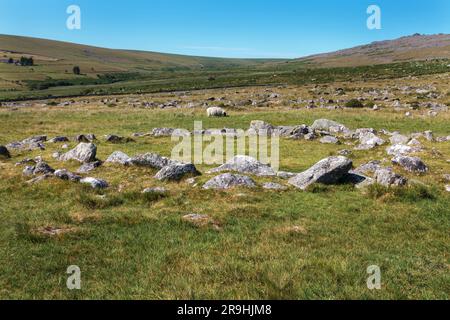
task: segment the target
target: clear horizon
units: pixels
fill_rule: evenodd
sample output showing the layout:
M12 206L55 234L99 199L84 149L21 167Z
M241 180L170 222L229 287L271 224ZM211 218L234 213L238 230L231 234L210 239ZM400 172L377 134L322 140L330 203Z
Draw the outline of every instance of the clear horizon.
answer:
M450 33L450 1L440 0L395 1L383 0L376 1L356 0L334 1L324 0L311 4L292 0L280 1L268 0L263 2L230 0L225 3L211 3L205 0L186 1L176 0L133 1L129 3L120 2L112 4L105 1L90 2L86 0L69 1L43 0L38 3L28 0L0 0L0 34L7 34L40 38L115 49L148 51L197 56L233 58L296 58L348 48L382 40L389 40L416 33L427 34ZM369 15L366 11L370 4L377 4L381 9L382 30L369 30L365 24ZM67 15L66 10L69 5L78 5L81 9L81 30L69 30L66 26Z

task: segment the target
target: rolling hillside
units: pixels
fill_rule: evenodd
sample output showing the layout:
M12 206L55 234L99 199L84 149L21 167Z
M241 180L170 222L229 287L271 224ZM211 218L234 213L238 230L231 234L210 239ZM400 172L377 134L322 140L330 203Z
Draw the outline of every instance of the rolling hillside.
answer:
M315 55L298 59L297 62L306 62L313 66L338 67L344 67L394 63L418 60L450 59L450 34L426 35L422 35L416 34L414 35L402 37L398 39L374 42L368 45L364 45L329 53Z

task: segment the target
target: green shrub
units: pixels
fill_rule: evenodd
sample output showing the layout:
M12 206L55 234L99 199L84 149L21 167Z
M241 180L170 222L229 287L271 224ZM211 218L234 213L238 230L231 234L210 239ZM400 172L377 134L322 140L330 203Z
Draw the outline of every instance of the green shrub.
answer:
M364 106L362 102L356 99L352 99L348 101L345 105L345 107L350 108L363 108Z

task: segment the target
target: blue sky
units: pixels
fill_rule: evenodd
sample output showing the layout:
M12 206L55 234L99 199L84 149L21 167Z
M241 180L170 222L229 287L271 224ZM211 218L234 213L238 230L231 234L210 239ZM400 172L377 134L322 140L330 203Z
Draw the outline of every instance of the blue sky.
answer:
M291 58L341 49L380 40L391 39L414 33L450 33L450 0L444 0L275 0L116 0L0 0L0 34L11 34L45 38L113 48L144 50L206 56L235 57L268 57ZM371 3L380 6L382 13L382 30L369 30L366 26L367 15L366 10ZM81 30L70 30L66 29L67 7L73 4L81 7Z

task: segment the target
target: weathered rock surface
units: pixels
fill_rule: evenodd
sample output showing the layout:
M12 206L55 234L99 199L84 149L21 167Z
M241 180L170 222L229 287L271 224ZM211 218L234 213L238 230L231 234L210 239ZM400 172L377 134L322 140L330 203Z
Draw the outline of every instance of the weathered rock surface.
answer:
M402 167L406 170L410 172L419 173L424 173L428 171L428 167L425 164L420 158L407 156L398 155L392 159L392 162Z
M334 121L326 119L319 119L315 121L311 127L312 130L333 132L335 133L348 131L349 129L345 126L344 125Z
M161 169L166 166L173 163L177 163L170 159L159 155L154 153L147 153L142 155L138 155L129 159L128 163L131 165L139 166L148 167L156 169Z
M407 184L407 179L398 174L394 173L392 169L393 168L380 168L382 169L378 169L375 173L375 179L377 183L387 187L394 186L403 186Z
M375 160L373 160L360 166L354 170L352 171L358 174L364 175L371 174L375 173L377 170L382 168L381 163L381 161Z
M365 133L361 133L359 139L360 145L355 148L357 150L369 150L381 145L382 145L386 142L385 141L373 133L371 132L367 132Z
M275 128L275 127L268 123L260 120L255 120L250 123L250 129L248 130L248 134L270 135L274 132Z
M277 183L269 182L268 183L264 183L263 186L264 189L273 190L287 190L287 187Z
M320 139L320 141L321 143L326 144L340 144L340 142L336 137L332 136L325 136Z
M111 134L112 135L109 135L105 136L105 141L109 143L120 144L118 143L123 143L134 142L134 140L130 138L120 136Z
M256 187L256 183L248 176L239 175L228 173L227 173L217 176L205 183L203 187L205 189L229 189L235 187L249 187L251 188Z
M188 175L195 176L200 174L199 172L193 164L176 163L172 163L162 168L155 176L155 178L161 181L179 181L184 177Z
M61 156L60 159L62 161L66 161L75 160L84 163L92 162L96 160L96 156L97 148L95 144L89 143L80 143L78 146L66 153Z
M63 136L58 136L56 137L55 137L49 140L50 143L56 143L67 142L70 140L67 137Z
M86 173L90 172L94 170L102 165L102 162L100 161L93 161L95 162L91 162L83 164L77 171L77 173Z
M68 171L69 170L63 169L59 169L61 170L56 170L54 173L55 176L60 179L65 180L71 181L78 182L82 179L82 177Z
M395 145L396 144L407 144L410 140L410 138L404 135L398 133L394 133L390 138L389 141L390 139L391 144Z
M124 165L125 165L129 162L131 158L126 154L120 151L115 151L109 156L105 162L108 163L118 163Z
M387 148L386 152L390 155L405 155L421 151L421 148L402 144L397 144Z
M80 180L80 183L87 184L89 184L92 188L97 189L101 189L108 188L109 184L105 181L100 179L89 177L88 177Z
M152 193L165 194L167 193L167 189L160 187L155 187L153 188L147 188L142 191L142 193Z
M322 160L309 169L303 172L298 174L294 177L289 180L290 184L300 189L305 190L310 185L315 183L332 184L336 183L346 175L352 167L352 161L345 157L341 156L331 157Z
M275 176L276 174L274 170L270 166L263 164L254 158L248 156L238 155L233 158L223 165L217 168L210 170L209 173L214 173L226 171L233 171L241 173L251 174L259 176Z

